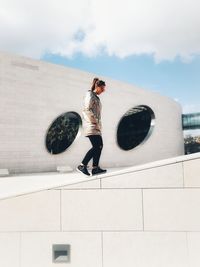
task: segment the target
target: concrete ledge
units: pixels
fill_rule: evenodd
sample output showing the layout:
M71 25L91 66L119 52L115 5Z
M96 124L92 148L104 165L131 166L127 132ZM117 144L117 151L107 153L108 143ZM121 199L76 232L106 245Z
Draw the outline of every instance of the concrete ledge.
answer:
M8 176L9 174L9 173L8 169L0 169L0 177Z
M125 168L125 167L114 169L110 168L106 174L99 175L88 177L77 172L63 173L52 172L52 173L27 174L15 175L10 175L9 178L3 177L5 178L0 179L0 199L3 199L49 189L63 189L60 187L74 186L78 188L76 185L87 182L99 180L101 184L100 188L112 188L114 179L118 180L120 175L127 178L123 181L127 184L124 188L152 188L176 187L183 188L184 186L182 177L183 169L181 162L193 162L200 158L200 152L195 154L177 157L154 162L138 166L130 167ZM158 167L162 167L163 172L166 172L163 179L163 173L157 171ZM110 185L106 184L106 179L103 178L112 178ZM116 184L113 188L123 188L120 184ZM79 186L82 188L87 188L87 186ZM140 180L141 176L143 180ZM149 170L149 172L145 171Z
M107 177L115 175L128 173L133 172L141 171L149 169L156 168L162 166L164 166L176 163L189 161L200 158L200 153L196 153L189 155L185 155L177 157L165 159L144 164L130 167L127 167L117 171L114 172L116 173L111 173L103 174L102 173L101 178Z
M128 172L121 173L117 175L102 178L101 181L102 188L158 188L183 188L183 166L181 162L156 167L127 173Z
M74 171L73 170L73 168L69 166L65 165L66 166L57 166L57 171L62 173L66 173Z

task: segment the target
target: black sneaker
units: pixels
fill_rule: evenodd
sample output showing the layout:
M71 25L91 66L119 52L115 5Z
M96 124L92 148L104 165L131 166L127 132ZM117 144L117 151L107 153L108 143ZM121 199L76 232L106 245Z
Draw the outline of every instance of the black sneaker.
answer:
M90 174L87 169L87 166L81 165L80 165L75 169L78 171L88 176L90 176Z
M99 168L101 167L96 167L92 169L92 175L101 174L105 173L106 172L108 171L104 169Z

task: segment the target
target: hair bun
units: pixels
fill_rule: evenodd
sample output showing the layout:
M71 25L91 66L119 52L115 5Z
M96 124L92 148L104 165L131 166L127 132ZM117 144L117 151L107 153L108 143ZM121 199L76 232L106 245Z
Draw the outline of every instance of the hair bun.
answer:
M106 86L105 82L103 80L99 80L96 82L97 86Z

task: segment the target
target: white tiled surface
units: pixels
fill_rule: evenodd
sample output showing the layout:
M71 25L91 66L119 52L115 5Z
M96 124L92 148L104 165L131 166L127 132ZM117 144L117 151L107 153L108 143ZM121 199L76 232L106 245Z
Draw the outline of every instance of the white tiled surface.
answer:
M193 159L195 160L186 161L183 163L184 169L184 181L185 187L200 187L200 159Z
M0 201L0 232L5 231L53 231L60 230L60 192L55 190L50 190L52 191L47 191L31 194L25 196L21 196L14 198Z
M3 267L11 267L15 266L16 267L20 267L20 234L18 233L0 233L0 266Z
M103 251L104 267L147 267L188 267L188 258L186 238L186 233L151 233L147 232L143 233L135 232L137 233L133 233L103 233Z
M200 247L200 233L198 232L191 232L187 233L188 244L189 254L190 267L199 267L200 265L200 251L199 253Z
M183 172L182 163L174 163L176 164L172 164L164 166L156 167L149 169L137 171L109 177L107 178L102 179L102 188L148 188L157 187L155 188L164 187L183 187Z
M144 201L143 199L144 207L144 230L165 231L200 231L200 189L188 189L144 189L143 192Z
M43 267L58 266L58 264L52 262L52 244L70 244L71 248L71 261L66 265L73 267L103 267L119 267L123 266L128 267L191 267L200 267L200 256L199 252L200 242L200 232L123 232L103 232L103 236L100 232L33 232L11 233L0 233L0 266L5 267ZM102 240L103 242L103 252L102 249Z
M77 231L78 230L141 230L143 226L142 221L142 195L141 190L134 189L130 190L129 189L123 190L111 190L108 189L104 190L62 190L62 229L68 231L73 230Z
M22 233L22 239L21 250L22 248L21 257L21 267L48 267L59 266L82 267L102 267L102 258L101 237L101 233L67 233L61 232L63 233ZM52 244L71 244L71 259L70 263L65 263L60 264L52 262Z

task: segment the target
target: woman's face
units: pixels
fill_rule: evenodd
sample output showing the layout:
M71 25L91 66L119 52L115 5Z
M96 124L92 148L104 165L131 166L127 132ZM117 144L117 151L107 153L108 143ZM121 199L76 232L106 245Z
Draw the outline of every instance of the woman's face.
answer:
M97 86L95 90L98 95L99 95L103 92L105 91L105 86Z

